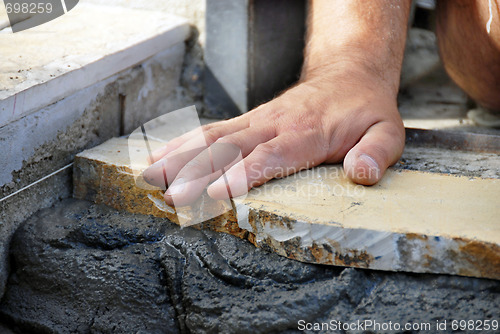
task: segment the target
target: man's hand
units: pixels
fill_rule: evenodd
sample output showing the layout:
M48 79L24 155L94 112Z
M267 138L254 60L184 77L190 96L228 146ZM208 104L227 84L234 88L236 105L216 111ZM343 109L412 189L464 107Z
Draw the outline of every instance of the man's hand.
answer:
M144 172L145 179L152 184L161 185L165 168L167 175L176 175L175 179L165 194L166 203L180 205L188 204L197 198L209 183L215 180L208 188L208 194L215 199L228 198L228 189L224 177L212 167L219 154L226 155L220 147L239 148L244 159L231 166L225 175L230 186L229 196L237 196L245 193L248 189L262 184L273 178L285 176L324 163L334 163L344 161L344 168L348 176L356 183L371 185L379 181L387 168L398 160L402 153L404 145L404 128L397 109L396 100L406 29L409 1L386 0L372 1L314 0L311 4L311 11L308 28L309 33L304 66L301 79L297 85L273 100L237 118L204 126L203 131L210 149L204 151L190 133L173 140L163 148L153 153L153 159L156 163ZM172 156L183 157L172 160Z

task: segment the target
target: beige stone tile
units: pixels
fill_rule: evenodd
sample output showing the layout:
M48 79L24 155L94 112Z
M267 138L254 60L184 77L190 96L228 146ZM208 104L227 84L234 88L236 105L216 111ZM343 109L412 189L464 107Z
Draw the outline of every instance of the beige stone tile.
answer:
M500 207L497 202L500 195L500 180L402 170L390 169L379 184L371 187L357 186L346 178L340 165L322 166L271 182L250 191L243 201L235 201L237 208L236 217L230 212L198 226L228 233L247 239L257 246L300 261L396 271L444 273L500 279ZM75 159L75 197L88 199L123 210L169 218L176 221L174 210L164 203L160 192L143 190L136 187L129 166L127 140L122 138L111 140L95 148L83 152Z

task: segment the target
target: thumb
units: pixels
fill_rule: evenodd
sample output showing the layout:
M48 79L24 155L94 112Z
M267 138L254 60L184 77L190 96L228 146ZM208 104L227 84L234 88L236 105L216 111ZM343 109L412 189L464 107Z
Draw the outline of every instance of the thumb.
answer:
M359 141L346 155L344 161L344 169L347 175L353 182L364 185L372 185L376 183L381 179L387 168L397 162L403 153L405 137L405 131L402 122L382 121L371 126Z

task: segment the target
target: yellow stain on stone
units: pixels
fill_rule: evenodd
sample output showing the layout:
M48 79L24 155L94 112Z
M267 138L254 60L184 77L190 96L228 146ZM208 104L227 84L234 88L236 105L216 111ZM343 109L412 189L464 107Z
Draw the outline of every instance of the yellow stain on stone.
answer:
M319 224L333 224L354 228L417 234L467 238L496 243L500 243L500 179L484 179L414 171L389 169L380 182L374 186L368 187L355 184L347 178L340 166L320 166L314 169L303 171L283 179L273 180L249 193L246 199L248 204L270 207L275 214Z

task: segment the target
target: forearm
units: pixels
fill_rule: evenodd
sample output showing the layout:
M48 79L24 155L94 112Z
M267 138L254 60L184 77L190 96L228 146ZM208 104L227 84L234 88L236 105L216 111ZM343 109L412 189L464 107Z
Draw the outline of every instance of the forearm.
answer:
M410 0L310 0L309 5L308 29L304 63L301 78L302 82L319 74L323 76L343 63L356 64L360 70L381 78L395 94L397 92L407 30L407 26L410 4Z

